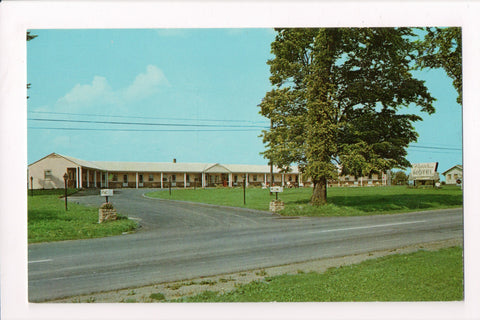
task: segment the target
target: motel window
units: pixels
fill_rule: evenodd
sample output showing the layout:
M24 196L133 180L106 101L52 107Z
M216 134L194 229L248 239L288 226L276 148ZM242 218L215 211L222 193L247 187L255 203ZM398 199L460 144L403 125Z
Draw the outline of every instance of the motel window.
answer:
M128 183L128 175L126 174L124 175L123 176L123 181L124 183Z
M52 171L50 170L44 170L44 179L47 180L51 180L52 176Z
M253 181L256 182L257 182L257 175L254 175L253 177Z
M458 179L458 174L454 174L454 179Z
M113 174L112 181L118 181L118 175L117 174Z
M172 175L171 177L171 181L174 182L176 181L176 175Z
M154 175L152 174L150 174L148 179L150 182L154 181Z
M189 182L190 180L190 178L188 174L186 176L186 181Z
M447 175L448 179L451 179L453 177L451 176L453 175L449 174Z
M291 182L292 182L292 175L291 177L290 175L288 180Z
M237 183L238 181L238 176L236 175L234 175L234 182Z

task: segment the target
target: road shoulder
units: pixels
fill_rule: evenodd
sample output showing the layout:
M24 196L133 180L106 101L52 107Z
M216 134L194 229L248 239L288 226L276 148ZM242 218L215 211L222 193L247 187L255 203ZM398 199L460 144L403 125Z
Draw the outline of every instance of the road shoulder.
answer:
M330 268L356 264L369 259L373 259L394 254L404 254L422 250L434 251L443 248L458 246L463 246L463 239L459 238L412 245L400 248L387 250L381 250L372 252L353 255L308 261L304 262L226 274L152 285L136 288L132 288L84 295L55 300L48 302L67 303L99 302L103 303L126 302L159 302L149 297L153 293L162 293L166 300L170 300L195 295L205 291L211 291L224 293L233 290L240 285L246 284L253 281L262 281L267 277L285 274L296 274L306 272L317 272L321 273Z

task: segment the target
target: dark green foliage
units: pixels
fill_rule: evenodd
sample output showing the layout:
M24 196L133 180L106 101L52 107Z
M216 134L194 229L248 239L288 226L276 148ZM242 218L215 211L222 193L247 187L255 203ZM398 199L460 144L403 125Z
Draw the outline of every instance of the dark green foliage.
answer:
M28 31L27 30L26 40L29 41L37 37L39 35L34 35L30 33L32 32Z
M161 301L165 301L166 299L167 298L163 295L165 294L159 293L152 293L150 296L151 299Z
M29 41L37 37L37 35L34 35L29 32L31 31L27 31L26 40ZM31 84L29 83L27 83L27 91L31 86ZM29 97L30 96L27 96L27 100Z
M278 33L271 47L274 58L268 61L271 72L270 80L275 89L267 93L261 103L261 114L271 120L272 128L262 133L267 148L263 155L275 164L286 169L295 162L314 183L311 204L326 204L326 181L337 176L340 168L343 173L358 176L384 171L395 167L404 168L409 166L406 150L410 142L415 142L418 138L412 123L422 119L414 114L408 114L399 110L416 104L422 112L434 113L433 100L423 81L414 78L411 72L414 68L416 47L412 39L416 36L410 28L339 28L297 29L275 29Z
M451 27L447 28L425 28L426 32L425 38L417 43L420 56L418 60L418 68L443 68L447 74L453 81L453 85L458 92L457 102L462 105L462 90L463 86L462 75L462 31L460 27Z
M397 171L392 173L392 184L395 185L404 185L408 183L408 178L407 174L403 171Z

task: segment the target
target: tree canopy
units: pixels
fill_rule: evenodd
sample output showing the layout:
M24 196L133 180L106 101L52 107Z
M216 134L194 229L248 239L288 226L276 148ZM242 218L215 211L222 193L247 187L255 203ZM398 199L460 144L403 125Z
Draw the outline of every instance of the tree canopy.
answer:
M403 108L415 105L428 114L434 113L433 100L423 81L417 79L412 75L417 57L413 31L409 28L288 28L277 30L276 38L271 46L274 57L266 63L270 64L272 90L267 92L260 105L262 115L270 119L272 123L271 129L263 132L263 139L267 146L264 156L277 166L287 168L294 163L314 182L311 204L326 204L326 188L328 179L336 178L339 173L361 176L381 172L395 167L404 168L408 166L406 147L418 138L412 123L421 119L417 114L407 114Z
M433 28L425 28L426 32L424 38L418 41L419 58L417 60L419 68L442 68L453 81L453 85L458 93L457 101L461 106L462 102L462 32L460 27L456 27L440 28L437 27Z
M27 31L26 38L27 41L29 41L37 37L37 35L34 35L29 32L31 31ZM27 91L31 86L31 84L29 83L27 83ZM29 98L28 94L27 96L27 100Z

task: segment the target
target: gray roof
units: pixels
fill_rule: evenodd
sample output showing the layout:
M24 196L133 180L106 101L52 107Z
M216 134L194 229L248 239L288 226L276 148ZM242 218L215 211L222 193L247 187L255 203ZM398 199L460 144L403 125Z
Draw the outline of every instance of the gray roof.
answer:
M204 172L241 173L266 174L270 173L270 165L256 165L234 164L205 163L159 162L134 162L112 161L87 161L68 156L58 155L83 167L105 171L138 172L187 172L200 173ZM292 166L289 172L297 174L298 173L298 167ZM279 173L279 169L274 165L273 170L274 173Z
M458 169L463 171L463 165L456 165L443 172L442 175L445 175L450 171L456 168L458 168Z

